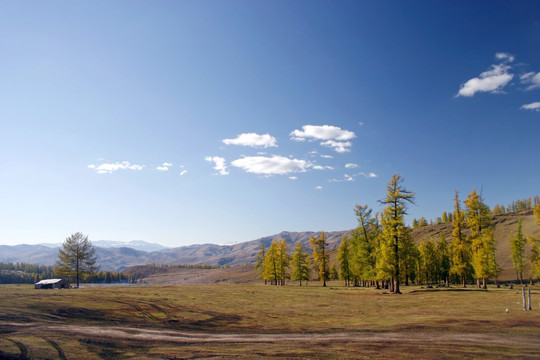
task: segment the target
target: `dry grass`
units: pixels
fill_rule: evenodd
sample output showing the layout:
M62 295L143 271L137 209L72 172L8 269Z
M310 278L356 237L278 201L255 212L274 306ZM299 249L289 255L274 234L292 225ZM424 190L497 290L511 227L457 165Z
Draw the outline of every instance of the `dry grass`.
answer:
M485 291L450 289L424 289L416 287L406 288L404 295L393 295L376 289L346 288L338 281L326 289L318 285L274 287L259 285L129 286L40 291L27 286L0 286L0 350L4 357L40 359L78 359L263 358L273 356L285 358L417 358L421 359L444 358L537 358L540 351L540 290L533 288L534 311L523 312L520 291L504 288Z

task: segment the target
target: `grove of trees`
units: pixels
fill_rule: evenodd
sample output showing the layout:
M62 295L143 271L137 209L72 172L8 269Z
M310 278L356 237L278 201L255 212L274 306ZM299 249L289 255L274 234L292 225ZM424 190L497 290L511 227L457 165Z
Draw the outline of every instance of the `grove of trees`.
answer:
M487 288L488 279L496 280L501 271L495 257L493 211L486 205L483 198L474 189L462 202L456 190L453 212L443 212L437 223L451 223L452 229L451 238L447 240L443 232L438 239L429 239L416 244L412 238L412 228L406 225L405 218L409 204L414 204L415 194L404 187L401 175L394 174L386 187L386 197L378 202L384 207L381 213L376 213L367 205L356 205L354 209L358 224L349 236L343 236L336 255L338 266L330 263L330 254L325 232L310 237L311 255L304 249L301 242L297 243L292 254L288 256L285 239L274 240L267 251L262 243L257 260L257 266L260 278L274 285L283 285L287 279L305 281L311 280L311 269L323 285L335 275L344 281L345 286L371 286L388 289L394 293L400 293L400 285L421 284L447 286L452 283L465 287L475 281L479 288ZM520 220L516 234L512 234L512 260L519 279L523 282L523 270L528 260L531 275L540 279L540 239L525 238L522 232ZM532 208L533 198L513 203L512 209ZM540 200L534 197L534 213L540 227ZM425 226L428 222L423 218L413 221L413 227ZM288 273L288 267L292 267L292 273ZM525 253L527 244L530 249Z

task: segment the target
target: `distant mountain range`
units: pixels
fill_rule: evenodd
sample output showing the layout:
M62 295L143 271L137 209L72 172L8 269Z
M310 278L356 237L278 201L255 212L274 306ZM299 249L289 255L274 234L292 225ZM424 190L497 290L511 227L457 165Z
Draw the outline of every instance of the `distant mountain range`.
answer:
M124 243L108 241L94 241L101 270L120 271L132 266L150 264L195 264L218 265L237 265L254 263L260 244L264 243L267 248L274 239L285 239L291 252L297 241L301 241L305 249L309 249L309 238L313 235L319 236L320 232L281 232L281 233L233 245L200 244L173 248L166 248L157 244L152 244L141 241L135 241ZM515 277L510 255L511 251L510 241L511 234L517 230L517 223L519 218L523 218L523 232L525 236L540 237L540 230L534 218L532 210L509 213L493 216L493 222L496 226L495 233L497 262L504 270L499 279L511 279ZM20 245L12 246L0 245L0 262L21 262L35 264L54 265L58 256L58 247L62 244L41 244L39 245ZM452 223L446 223L414 229L412 235L415 242L431 239L439 239L441 234L445 234L447 241L451 241ZM331 252L338 247L343 235L350 234L350 230L326 233Z
M93 241L101 270L120 271L131 266L155 263L160 264L196 264L219 265L233 265L253 263L261 243L264 243L268 248L273 239L285 239L291 248L298 241L302 241L305 248L309 248L309 239L311 235L319 235L319 233L309 232L282 232L282 233L242 243L231 245L199 244L174 248L167 248L158 244L153 244L142 241L131 241L126 243L110 241ZM58 257L58 249L62 244L49 244L29 245L25 244L12 246L0 245L0 262L20 262L44 265L54 265ZM350 233L350 231L340 231L336 232L328 232L327 236L331 249L336 248L344 234Z

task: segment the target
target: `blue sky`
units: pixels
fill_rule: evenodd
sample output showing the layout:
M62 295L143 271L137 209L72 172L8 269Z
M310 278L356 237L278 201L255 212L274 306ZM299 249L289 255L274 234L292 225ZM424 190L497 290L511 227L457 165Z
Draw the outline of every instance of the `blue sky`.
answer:
M355 227L354 204L368 204L377 211L392 173L402 173L406 188L416 192L416 204L409 209L409 218L434 218L452 208L454 189L463 196L477 188L490 206L539 194L540 166L540 4L535 1L416 2L380 1L143 1L45 2L5 1L0 3L0 244L60 242L77 230L89 235L91 240L144 240L174 247L196 243L237 243L285 231L345 230Z

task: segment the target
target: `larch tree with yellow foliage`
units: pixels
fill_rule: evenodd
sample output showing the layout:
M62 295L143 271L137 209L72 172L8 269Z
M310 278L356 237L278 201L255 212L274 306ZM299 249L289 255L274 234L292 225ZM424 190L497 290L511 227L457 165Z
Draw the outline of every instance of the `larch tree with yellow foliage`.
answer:
M291 276L292 280L298 280L301 287L302 285L302 281L309 281L311 276L310 259L308 252L303 249L302 242L298 241L294 249L291 260L292 266L292 274Z
M466 236L464 231L466 225L463 211L461 209L458 193L456 190L454 200L454 210L452 224L453 224L452 237L452 264L450 269L450 273L461 278L463 287L465 288L467 280L471 267L471 246L469 240Z
M472 263L477 281L480 288L480 280L482 280L482 288L487 289L487 279L492 276L496 275L499 268L496 262L495 255L494 238L491 220L491 212L489 208L483 201L474 189L467 197L465 201L466 211L466 219L470 232L470 240L472 252Z
M401 247L403 246L402 242L408 234L408 230L406 226L404 217L407 213L407 206L414 203L414 193L406 189L402 186L403 178L398 174L394 174L386 187L387 194L385 199L378 202L386 206L382 216L383 233L382 234L385 244L390 252L388 260L393 282L393 292L400 295L400 281L401 277L400 270L400 255L402 254Z
M323 287L326 287L326 282L329 278L329 261L328 244L326 239L326 235L324 231L322 231L320 237L311 236L309 241L311 246L313 250L313 256L315 265L318 271L319 280L323 282Z

